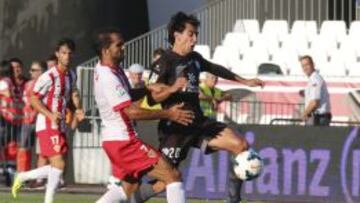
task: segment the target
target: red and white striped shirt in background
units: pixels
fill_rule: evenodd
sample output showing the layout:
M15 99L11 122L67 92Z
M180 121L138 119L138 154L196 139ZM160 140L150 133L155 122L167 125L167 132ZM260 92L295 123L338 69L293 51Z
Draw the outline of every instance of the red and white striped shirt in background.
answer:
M22 99L23 91L24 87L24 83L17 85L16 86L11 78L2 78L0 84L0 91L9 91L10 96L6 96L2 95L1 98L1 113L4 119L10 123L13 124L17 125L22 123L23 115L23 111L24 103Z
M117 67L110 67L106 65L99 64L95 67L94 76L94 84L95 98L100 114L104 127L102 131L102 141L128 141L136 137L137 135L132 122L129 118L123 111L123 109L131 105L131 100L129 92L129 88L130 88L128 80L124 72L121 68Z
M66 133L66 126L65 122L66 108L71 97L71 93L75 87L76 83L76 75L74 71L70 70L65 73L61 72L58 67L52 67L40 76L35 83L33 90L34 94L39 97L45 106L52 112L60 112L63 119L61 119L60 123L54 123L48 118L42 114L38 114L36 121L36 132L53 130L58 131L62 133Z
M36 116L37 112L36 111L31 105L30 101L30 97L34 87L36 80L31 80L27 82L26 81L23 96L24 107L23 110L23 123L27 124L31 124L35 123Z

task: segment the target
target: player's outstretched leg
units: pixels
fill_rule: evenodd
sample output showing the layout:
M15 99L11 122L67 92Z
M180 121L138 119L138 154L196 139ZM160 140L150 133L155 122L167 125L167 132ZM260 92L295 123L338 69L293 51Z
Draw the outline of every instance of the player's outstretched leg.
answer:
M56 189L58 187L65 165L65 163L62 155L60 154L52 156L49 159L51 166L50 170L49 171L47 183L46 187L45 198L45 203L52 203L53 201Z
M22 186L25 181L41 178L47 178L50 171L51 167L50 165L47 165L36 169L25 172L22 172L16 175L16 177L12 187L12 194L14 198L16 198L18 193Z
M218 136L215 137L208 142L208 147L215 149L228 151L229 152L235 157L242 152L248 149L248 144L244 137L236 134L234 131L229 128L225 128L224 130L220 132ZM237 177L234 172L231 166L230 168L229 175L229 179L227 199L226 203L239 203L241 200L241 194L240 192L242 184L243 181L238 178Z
M118 203L127 202L129 196L130 197L138 187L138 183L136 182L127 182L126 180L122 180L119 184L113 184L108 187L108 191L98 200L97 199L96 203L110 203L114 202Z
M181 178L180 172L176 169L170 166L171 165L162 158L160 158L158 162L154 165L153 169L146 174L162 182L166 185L166 190L167 202L172 203L185 203L186 201L185 194L185 190L183 189L183 185L181 181L180 182Z

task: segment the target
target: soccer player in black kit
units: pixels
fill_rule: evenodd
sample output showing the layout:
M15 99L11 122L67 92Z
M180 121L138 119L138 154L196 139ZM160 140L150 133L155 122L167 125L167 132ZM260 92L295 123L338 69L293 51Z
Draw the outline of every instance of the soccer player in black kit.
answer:
M172 92L169 88L165 88L160 92L152 92L152 97L153 103L160 102L163 108L169 108L175 104L184 103L184 108L193 111L195 116L193 122L186 126L167 120L161 120L158 127L160 144L159 149L162 153L174 167L177 167L181 161L185 159L190 148L195 147L200 148L205 154L217 150L225 150L235 156L248 149L248 145L245 139L240 135L229 128L225 124L203 116L199 100L199 76L201 72L208 72L225 79L235 81L251 87L260 86L264 86L264 82L258 79L245 79L235 74L222 66L210 62L206 60L199 54L193 51L195 45L197 41L199 22L194 16L186 14L182 12L179 12L172 17L168 27L168 38L171 48L164 53L152 66L152 71L150 81L155 81L170 86L174 84L178 78L184 77L187 81L187 85L182 91ZM240 194L241 181L235 175L231 166L228 196L228 202L234 203L241 201ZM142 202L166 188L157 182L152 185L152 190L147 184L143 185L135 196L136 202Z

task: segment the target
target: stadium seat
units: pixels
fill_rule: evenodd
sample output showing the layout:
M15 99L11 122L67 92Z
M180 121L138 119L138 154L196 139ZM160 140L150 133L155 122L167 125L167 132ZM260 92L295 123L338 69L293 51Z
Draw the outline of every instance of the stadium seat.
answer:
M349 72L348 71L348 76L353 77L359 77L360 75L360 62L355 62L357 63L350 63L346 65L346 67Z
M316 39L312 42L310 50L314 53L312 54L320 55L324 54L326 57L326 61L328 61L328 60L332 54L338 50L337 43L334 37L330 35L320 36L320 35L315 38Z
M352 38L357 37L357 39L360 35L360 21L353 21L350 26L349 32L349 36Z
M356 54L357 60L360 60L360 35L358 36L350 36L350 35L346 38L345 38L341 45L340 49L349 50L354 50L355 54Z
M215 50L213 55L212 62L222 65L227 68L231 69L231 65L235 63L240 60L240 56L239 52L236 48L232 47L221 46L217 46Z
M356 63L358 59L356 52L356 50L351 46L345 47L347 46L344 46L340 49L332 53L331 58L330 56L331 61L341 61L345 63L346 64Z
M223 49L227 49L222 46L217 46L214 51L213 56L211 61L214 63L221 65L227 68L228 68L227 65L227 59L224 53L227 52Z
M280 66L280 65L273 63L261 63L258 68L258 75L284 75L287 74L283 72Z
M299 55L297 53L295 49L285 49L285 48L280 50L273 55L272 61L277 64L279 64L281 69L285 76L286 75L302 75L303 73L298 60Z
M289 31L288 24L286 20L266 20L263 26L262 33L262 35L274 37L279 41L284 41L284 40L289 33Z
M320 72L321 75L328 76L335 76L342 77L346 76L346 68L344 63L340 61L335 61L333 62L329 62L318 65L317 67Z
M291 31L291 35L294 36L301 36L305 37L305 39L309 41L313 41L314 38L317 34L317 30L318 30L317 26L316 21L300 21L298 20L294 22Z
M240 60L238 64L233 64L232 71L237 74L240 75L250 75L252 76L257 75L258 68L258 64L256 62L249 60L242 60L241 62Z
M285 51L290 51L295 50L298 55L304 55L308 50L310 48L309 45L310 42L306 39L304 35L289 35L285 40L282 47Z
M233 31L236 32L245 33L249 35L249 39L252 41L260 32L260 28L258 20L254 19L239 19L241 20L237 20L234 26Z
M264 63L270 61L270 56L267 49L264 47L260 45L262 44L258 44L255 46L251 47L247 50L246 51L243 56L243 61L251 61L256 62L257 65L261 63Z
M262 49L266 49L269 55L271 55L276 52L280 49L280 41L274 36L259 34L254 40L253 47L262 48Z
M245 33L240 33L232 32L226 34L224 39L223 42L223 46L229 47L233 47L237 49L238 49L239 53L241 54L250 47L250 43L249 36Z
M329 38L327 39L333 38L338 42L342 41L346 36L347 31L346 29L346 25L344 21L324 21L321 26L320 31L320 36L322 37Z
M198 52L200 54L207 60L211 59L210 58L210 47L207 45L197 45L194 47L194 51Z

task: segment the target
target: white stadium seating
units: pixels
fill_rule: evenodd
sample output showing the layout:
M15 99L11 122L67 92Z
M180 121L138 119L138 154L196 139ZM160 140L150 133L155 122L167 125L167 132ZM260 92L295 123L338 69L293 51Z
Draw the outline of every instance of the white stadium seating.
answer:
M236 21L232 32L226 34L223 41L222 46L218 46L213 54L212 61L219 63L239 73L246 74L257 74L257 70L260 64L265 63L271 63L279 65L282 71L286 75L303 75L302 69L298 60L300 56L309 55L313 57L316 67L324 76L336 76L340 77L349 76L360 76L360 21L356 21L352 22L348 31L344 21L324 21L321 25L319 32L316 21L295 21L290 32L288 23L284 20L266 20L261 30L258 20L246 19L241 19ZM249 68L242 68L244 66Z
M211 55L210 52L210 47L207 45L197 45L194 47L194 51L195 51L201 54L203 58L204 57L206 60L210 60L211 57L209 56Z
M248 34L251 41L260 33L260 26L258 20L254 19L240 19L242 20L237 20L234 26L233 31L235 32L246 33Z
M311 42L318 33L318 29L317 26L316 21L299 21L299 20L294 22L291 31L291 35L296 36L304 37L307 40Z

